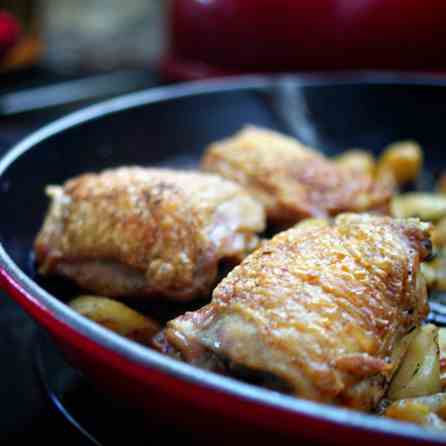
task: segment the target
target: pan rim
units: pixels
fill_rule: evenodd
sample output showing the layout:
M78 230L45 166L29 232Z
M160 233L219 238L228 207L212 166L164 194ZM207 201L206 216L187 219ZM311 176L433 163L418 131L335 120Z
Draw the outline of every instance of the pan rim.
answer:
M345 427L383 434L407 440L411 439L439 444L446 444L446 437L440 433L427 430L417 426L338 407L333 407L319 403L288 396L229 378L183 363L141 346L91 322L48 293L22 271L8 254L0 240L0 268L13 286L20 289L28 300L32 297L32 305L39 305L55 318L82 336L142 367L156 370L178 379L204 387L210 390L222 391L234 397L243 399L255 404L267 405L273 408L293 413L297 418L303 415L323 422L336 424ZM368 84L385 85L413 85L446 87L446 80L432 76L407 75L399 73L379 73L367 72L358 74L341 74L328 79L322 75L305 75L284 74L273 76L241 76L228 79L189 82L132 93L99 103L69 114L39 129L12 147L0 160L0 180L5 173L23 154L32 149L40 142L66 130L104 116L153 103L212 93L271 88L284 82L291 82L303 86L318 86Z

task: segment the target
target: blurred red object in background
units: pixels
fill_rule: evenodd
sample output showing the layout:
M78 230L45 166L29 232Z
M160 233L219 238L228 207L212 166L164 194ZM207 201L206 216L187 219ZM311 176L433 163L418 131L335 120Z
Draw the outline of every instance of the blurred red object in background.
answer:
M12 14L5 11L0 11L0 59L10 48L16 44L19 39L21 33L21 29L17 21Z
M169 16L169 50L162 64L163 74L172 79L192 79L245 72L267 72L370 69L379 70L436 71L446 71L446 2L442 0L200 0L173 0Z

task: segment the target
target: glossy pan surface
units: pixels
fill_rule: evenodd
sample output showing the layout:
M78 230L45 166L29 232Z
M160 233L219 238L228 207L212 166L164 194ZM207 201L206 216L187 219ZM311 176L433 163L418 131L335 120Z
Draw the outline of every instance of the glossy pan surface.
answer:
M100 387L141 408L149 417L164 417L200 430L234 437L243 434L261 433L264 439L280 437L286 443L301 438L333 444L409 444L446 444L446 436L394 421L301 400L210 373L176 361L126 340L84 319L68 308L62 301L71 293L63 284L46 283L35 276L31 253L32 242L46 210L47 200L43 192L46 184L57 184L79 173L124 164L158 165L182 167L194 167L207 143L233 133L248 122L292 134L331 155L350 147L366 147L376 152L392 141L409 138L418 140L425 149L427 174L423 176L427 187L433 176L446 168L445 143L446 81L414 77L364 75L356 78L249 77L160 88L117 98L70 115L38 131L12 149L0 162L0 284L14 298L43 326L49 331L68 359Z

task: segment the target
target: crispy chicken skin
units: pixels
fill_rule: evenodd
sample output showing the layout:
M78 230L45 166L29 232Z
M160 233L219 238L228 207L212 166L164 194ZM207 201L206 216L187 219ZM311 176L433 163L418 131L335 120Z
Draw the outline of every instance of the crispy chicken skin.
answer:
M188 300L211 291L216 279L218 263L223 258L241 258L257 246L258 239L255 233L264 230L265 220L263 208L236 184L211 174L151 168L124 167L95 174L85 174L70 180L62 187L53 186L48 188L52 203L34 246L40 273L66 276L77 282L81 287L101 295L120 297L133 297L164 296L178 300Z
M217 173L244 186L260 201L265 205L269 222L282 225L291 225L304 218L332 216L342 212L359 212L375 210L387 212L390 199L394 191L394 178L383 172L378 176L353 167L342 166L294 139L275 132L254 127L246 127L228 139L211 144L208 148L202 160L201 166L204 170Z
M305 398L365 410L372 409L382 396L405 351L401 346L401 339L428 315L426 287L419 271L420 262L428 255L430 225L415 219L401 220L363 214L342 214L331 224L321 221L306 222L279 234L250 255L216 287L211 303L195 312L190 312L169 322L159 342L186 361L216 371L248 377L255 382Z

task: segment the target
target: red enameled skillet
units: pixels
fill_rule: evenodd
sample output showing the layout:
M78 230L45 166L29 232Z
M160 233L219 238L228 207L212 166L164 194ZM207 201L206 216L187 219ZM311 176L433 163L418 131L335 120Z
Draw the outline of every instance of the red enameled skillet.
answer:
M299 439L335 444L369 445L446 444L446 435L374 416L305 401L201 370L169 358L127 340L79 316L64 303L67 294L62 288L42 281L35 275L31 254L32 242L46 210L45 185L60 183L71 176L84 172L122 164L185 166L195 165L207 143L234 132L244 124L251 123L290 133L328 153L335 153L348 147L368 147L377 152L388 142L403 138L415 138L425 147L427 171L435 173L446 167L443 150L445 142L446 82L441 80L393 75L364 74L360 76L337 78L298 77L289 75L274 77L248 77L164 87L136 93L108 101L74 113L39 130L10 150L0 162L0 286L49 332L68 360L100 388L140 408L149 419L165 418L203 433L213 433L214 439L256 434L256 439L294 443Z

